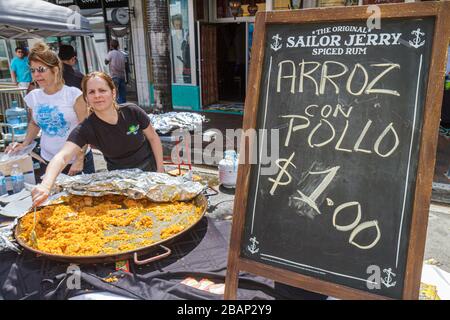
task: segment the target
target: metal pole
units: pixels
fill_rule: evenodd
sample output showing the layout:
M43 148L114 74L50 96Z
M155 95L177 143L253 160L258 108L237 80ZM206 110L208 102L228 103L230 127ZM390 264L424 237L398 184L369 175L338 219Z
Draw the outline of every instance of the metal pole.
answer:
M108 26L107 16L106 9L105 5L104 0L99 1L101 2L103 16L104 22L106 39L107 47L107 52L109 51L110 47L110 34Z
M90 71L88 67L87 56L86 51L85 38L83 35L81 38L81 43L83 55L84 65L85 68L85 72L87 75Z

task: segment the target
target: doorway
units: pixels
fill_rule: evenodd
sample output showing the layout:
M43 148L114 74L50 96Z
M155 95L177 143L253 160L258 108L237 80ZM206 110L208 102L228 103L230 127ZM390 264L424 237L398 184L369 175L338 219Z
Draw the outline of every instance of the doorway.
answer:
M246 23L219 23L217 24L202 24L200 28L200 38L202 94L202 99L203 109L208 110L215 110L237 112L243 112L246 89Z
M245 98L245 67L246 63L245 54L245 23L240 23L238 24L233 23L229 24L219 24L217 33L218 39L217 43L218 45L217 55L218 69L219 101L227 103L239 102L243 103Z

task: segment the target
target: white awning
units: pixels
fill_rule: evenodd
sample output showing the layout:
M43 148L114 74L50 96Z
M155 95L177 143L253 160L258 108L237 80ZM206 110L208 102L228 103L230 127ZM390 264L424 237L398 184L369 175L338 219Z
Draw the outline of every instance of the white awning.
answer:
M90 27L89 22L86 18L71 9L40 0L0 0L0 39L25 39L47 37L51 36L82 35L92 35L92 31Z

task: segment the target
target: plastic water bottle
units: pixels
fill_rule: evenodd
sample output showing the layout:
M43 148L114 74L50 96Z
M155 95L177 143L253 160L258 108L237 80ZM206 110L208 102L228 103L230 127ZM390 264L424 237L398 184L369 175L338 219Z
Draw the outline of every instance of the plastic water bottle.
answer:
M21 191L24 187L24 176L20 169L18 164L14 164L12 167L11 174L11 181L12 185L13 193L17 193Z
M24 108L20 108L18 105L17 101L13 100L10 108L7 109L5 113L6 113L6 117L7 123L13 126L14 128L14 133L17 134L25 134L27 129L27 120L28 122L27 112Z
M7 192L6 179L3 173L1 171L0 174L0 196L6 194Z

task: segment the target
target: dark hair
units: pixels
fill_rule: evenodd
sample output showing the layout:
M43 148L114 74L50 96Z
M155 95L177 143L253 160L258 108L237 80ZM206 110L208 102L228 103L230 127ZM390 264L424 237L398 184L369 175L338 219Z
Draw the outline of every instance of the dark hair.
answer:
M61 60L68 60L75 56L76 56L76 52L72 46L70 45L61 45L59 48L59 50L58 55Z
M110 45L113 49L117 50L119 47L119 42L117 41L118 40L112 39L110 43Z
M24 47L20 46L18 47L16 47L15 52L17 52L18 50L22 50L25 54L25 50Z

